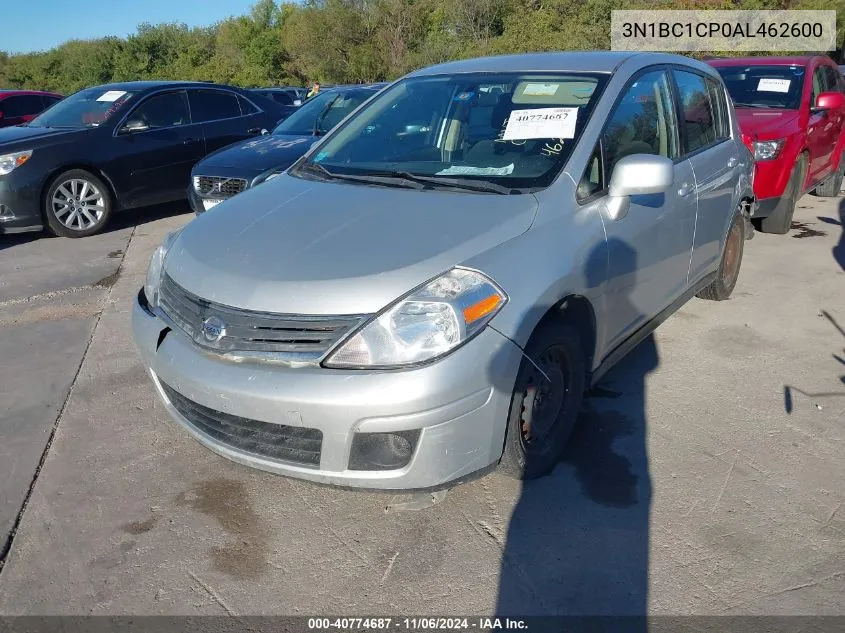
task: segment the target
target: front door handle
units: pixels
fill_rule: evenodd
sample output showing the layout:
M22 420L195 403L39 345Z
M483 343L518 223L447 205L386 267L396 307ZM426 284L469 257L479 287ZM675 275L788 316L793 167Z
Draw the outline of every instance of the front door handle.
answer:
M735 157L730 157L727 163L728 168L732 168L736 167L738 163L738 159Z
M258 134L262 132L262 128L258 127L254 127L247 130L247 133L253 135Z
M183 140L183 144L185 145L189 145L193 143L198 142L198 139L192 138L187 138Z
M683 183L678 191L678 196L684 197L688 196L693 193L695 189L694 186L688 183Z

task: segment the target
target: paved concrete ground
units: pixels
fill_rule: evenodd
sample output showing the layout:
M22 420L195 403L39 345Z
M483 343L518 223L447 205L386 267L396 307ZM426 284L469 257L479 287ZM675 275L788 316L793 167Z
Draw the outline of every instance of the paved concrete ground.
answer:
M496 473L452 490L437 505L416 512L401 509L402 497L336 490L253 471L226 461L200 447L169 421L136 357L130 337L129 310L154 244L188 216L169 217L147 224L132 237L118 278L101 300L103 310L0 578L0 613L268 614L487 613L497 608L525 613L652 613L845 614L845 353L845 244L840 224L845 202L804 197L795 228L788 236L758 235L747 244L739 285L728 303L690 302L617 368L590 397L568 454L552 476L524 487Z

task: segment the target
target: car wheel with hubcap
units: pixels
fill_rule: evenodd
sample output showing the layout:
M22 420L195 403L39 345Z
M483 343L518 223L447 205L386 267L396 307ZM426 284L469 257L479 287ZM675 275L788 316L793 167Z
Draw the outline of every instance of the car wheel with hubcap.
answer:
M56 235L74 238L89 236L98 232L105 226L111 213L112 203L109 189L100 179L84 170L71 170L61 174L54 179L46 193L44 202L45 206L44 213L50 231Z
M739 274L744 250L746 223L746 219L738 212L734 217L725 240L720 263L716 277L713 281L696 295L699 298L718 301L725 300L729 298L736 284Z
M786 234L790 229L796 205L803 194L803 187L807 174L807 157L802 153L796 162L784 193L784 204L779 205L775 213L768 217L762 218L760 225L760 230L765 233Z
M575 330L557 319L549 319L539 325L530 339L520 366L513 391L504 448L500 468L509 476L526 480L538 478L550 472L558 462L574 427L583 399L586 375L586 359L580 338Z

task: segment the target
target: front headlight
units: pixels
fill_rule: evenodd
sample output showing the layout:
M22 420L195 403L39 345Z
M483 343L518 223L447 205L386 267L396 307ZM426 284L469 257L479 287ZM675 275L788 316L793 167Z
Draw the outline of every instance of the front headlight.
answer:
M169 250L183 229L179 229L168 234L163 241L156 249L151 257L146 276L144 287L144 293L150 307L156 307L158 302L158 293L165 260Z
M13 170L22 165L32 156L33 150L27 150L25 151L17 152L0 156L0 175L6 175L12 172Z
M753 143L755 160L762 161L772 160L778 157L784 145L785 139L775 139L777 140L761 141L756 141Z
M395 368L432 360L446 354L478 334L506 303L508 297L491 279L477 271L460 268L454 268L413 291L384 310L338 348L324 361L324 366L335 368Z

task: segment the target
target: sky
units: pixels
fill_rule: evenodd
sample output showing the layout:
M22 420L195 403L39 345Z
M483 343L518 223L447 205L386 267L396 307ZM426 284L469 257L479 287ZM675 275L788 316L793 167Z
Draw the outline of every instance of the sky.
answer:
M248 12L255 0L2 0L3 7L0 11L0 51L19 53L50 49L70 39L88 39L109 36L125 36L134 32L139 23L183 22L191 26L206 26L232 15L242 15Z

